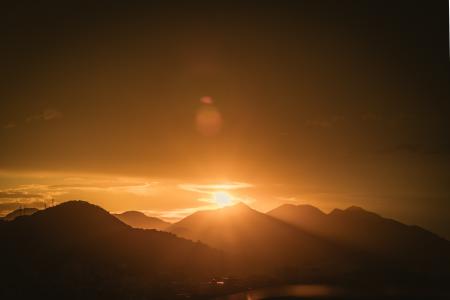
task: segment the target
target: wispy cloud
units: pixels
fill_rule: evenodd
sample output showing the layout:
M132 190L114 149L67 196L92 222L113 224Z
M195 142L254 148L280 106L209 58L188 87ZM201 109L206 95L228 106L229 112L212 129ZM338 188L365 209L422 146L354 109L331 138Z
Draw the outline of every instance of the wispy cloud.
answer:
M3 125L4 130L5 129L10 129L15 127L18 125L14 122L9 122Z
M46 108L48 109L45 109L41 112L37 114L30 116L27 119L26 117L26 122L41 121L48 121L61 118L63 117L63 114L59 110L51 108Z
M47 108L36 114L29 116L22 121L17 122L13 121L10 121L6 123L1 126L3 129L11 129L16 127L22 123L26 122L27 123L41 121L48 121L56 119L59 119L63 117L63 113L57 109L51 108Z
M197 199L197 201L212 204L211 208L218 208L215 204L214 193L221 191L222 192L227 192L236 191L244 189L249 189L255 186L249 183L239 182L228 182L224 183L200 184L194 184L190 183L186 184L179 184L177 188L187 191L199 194L201 195ZM237 193L233 193L231 197L233 203L242 202L249 204L255 201L253 198L246 196L238 195Z
M149 216L157 217L158 218L171 222L177 221L181 219L198 211L201 211L218 209L216 205L209 204L211 205L205 205L197 207L189 208L176 209L166 210L140 210L140 211Z
M5 213L5 210L11 210L23 205L41 208L48 204L53 199L61 199L61 196L72 194L77 194L85 192L97 192L105 194L115 194L119 196L124 194L128 194L136 196L152 196L155 192L156 187L159 185L159 182L146 180L138 178L99 178L74 177L63 179L62 184L24 184L0 188L0 213Z
M210 194L216 191L228 191L242 189L252 188L253 186L252 184L240 182L229 182L225 183L202 184L195 184L189 183L183 184L179 184L178 187L183 190L188 191L205 194Z
M39 194L34 194L26 192L14 191L0 191L0 199L6 198L7 199L13 199L32 198L40 198L43 196Z

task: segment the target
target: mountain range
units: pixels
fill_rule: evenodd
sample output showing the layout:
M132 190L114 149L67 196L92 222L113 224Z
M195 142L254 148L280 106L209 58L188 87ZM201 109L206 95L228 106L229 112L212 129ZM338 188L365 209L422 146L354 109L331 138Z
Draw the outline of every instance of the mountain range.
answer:
M258 211L252 209L242 202L234 206L208 211L199 211L170 226L166 230L184 238L196 241L200 241L212 247L233 255L234 259L239 261L239 265L245 265L250 268L252 272L260 272L270 274L285 272L300 274L309 273L310 269L322 269L322 273L328 270L337 270L345 261L347 254L344 249L335 246L323 239L317 237Z
M131 299L130 295L152 294L159 299L177 299L177 293L193 292L188 286L189 281L202 282L222 273L221 253L202 244L179 238L170 233L132 228L111 215L100 207L81 201L70 201L9 222L0 221L0 239L3 245L0 247L2 288L0 290L0 299L27 299L31 298L74 299L88 298L103 299Z
M362 279L356 273L364 277L370 269L371 278L381 281L397 281L399 276L405 281L412 280L443 282L450 273L450 242L432 233L417 226L409 226L354 206L344 210L336 209L327 215L311 205L283 205L265 214L259 212L241 203L235 206L209 211L203 211L195 213L170 226L166 230L184 238L199 241L228 253L233 253L247 263L252 263L252 269L269 274L281 274L295 280L317 280L316 274L322 280L335 280L339 277L346 281ZM349 274L351 278L342 275Z
M138 212L129 212L119 215L113 215L99 207L83 201L70 201L8 221L0 221L0 253L2 260L0 278L3 287L0 291L0 299L21 299L35 297L74 299L84 298L131 299L139 298L166 299L205 299L227 293L256 287L294 283L322 283L388 290L399 289L415 290L419 286L424 290L449 295L445 284L450 275L450 242L416 226L409 226L357 207L341 210L337 209L328 214L308 205L283 205L265 214L255 210L242 203L221 209L197 212L171 225ZM159 229L138 229L131 226Z
M422 270L433 266L433 270L441 265L446 267L450 266L450 242L428 231L417 226L409 226L394 220L385 218L356 206L352 206L344 210L336 209L327 214L314 207L307 205L283 205L267 213L267 214L299 229L342 245L363 251L367 253L393 260L398 264L402 262L409 265L419 265ZM436 257L446 259L435 261ZM433 260L437 265L432 266Z
M2 219L6 221L11 221L17 218L17 217L31 215L38 211L38 209L36 208L19 208L9 213L5 216Z
M123 222L131 226L132 227L146 229L152 229L163 230L172 224L155 217L150 217L141 212L137 211L127 211L119 214L112 214L117 218Z

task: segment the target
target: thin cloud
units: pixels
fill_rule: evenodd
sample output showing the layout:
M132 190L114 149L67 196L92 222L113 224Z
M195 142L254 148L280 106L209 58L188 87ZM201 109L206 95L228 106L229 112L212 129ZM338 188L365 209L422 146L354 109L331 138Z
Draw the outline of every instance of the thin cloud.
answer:
M251 188L253 187L253 185L248 183L238 182L230 182L228 183L205 184L190 184L192 183L184 184L180 184L179 183L178 188L183 190L188 191L204 194L210 194L214 192L219 190L226 191L242 189Z
M67 184L56 185L48 184L39 184L19 185L0 189L0 210L4 211L8 210L12 210L22 205L30 206L32 204L39 204L39 207L44 207L50 200L75 192L88 192L119 193L132 194L136 196L149 196L153 195L159 182L151 182L121 178L113 179L101 179L79 178L74 182Z
M14 128L18 125L14 122L9 122L3 125L4 130L5 129L9 129Z
M4 199L4 198L8 199L12 199L31 198L41 198L42 196L43 195L37 194L32 194L25 192L21 192L15 191L11 192L5 191L0 191L0 199Z
M41 121L48 121L61 118L63 117L63 113L56 109L54 109L48 108L37 114L29 117L26 120L26 122Z

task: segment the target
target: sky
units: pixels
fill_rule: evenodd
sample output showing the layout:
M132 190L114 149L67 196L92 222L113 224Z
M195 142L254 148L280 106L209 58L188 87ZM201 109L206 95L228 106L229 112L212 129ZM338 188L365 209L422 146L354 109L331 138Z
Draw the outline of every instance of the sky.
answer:
M446 2L375 1L368 3L356 1L151 1L147 3L128 1L41 1L13 1L1 11L0 86L0 215L22 206L39 207L72 199L81 199L100 205L110 211L138 210L173 221L200 209L214 208L214 192L223 191L261 211L266 211L284 203L315 205L324 211L356 205L409 224L417 224L450 238L449 131L449 76Z

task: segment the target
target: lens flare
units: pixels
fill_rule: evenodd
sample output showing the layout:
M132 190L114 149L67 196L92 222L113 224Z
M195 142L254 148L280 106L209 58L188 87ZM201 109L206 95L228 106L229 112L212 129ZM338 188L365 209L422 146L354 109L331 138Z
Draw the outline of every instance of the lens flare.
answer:
M211 103L207 105L203 105L197 110L196 117L195 122L196 120L196 127L199 133L204 136L209 137L217 135L221 130L223 123L222 117L220 113Z

